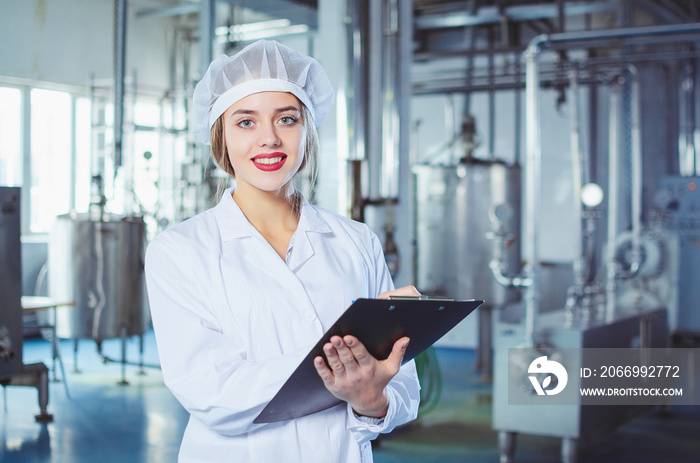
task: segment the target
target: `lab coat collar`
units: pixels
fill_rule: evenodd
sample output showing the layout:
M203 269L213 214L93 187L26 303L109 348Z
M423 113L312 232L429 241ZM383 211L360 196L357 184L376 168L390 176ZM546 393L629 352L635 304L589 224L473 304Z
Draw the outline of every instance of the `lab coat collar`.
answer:
M297 231L324 233L331 233L332 231L327 222L321 217L319 213L306 199L302 194L301 203L301 214Z
M222 240L224 242L240 238L249 237L259 234L255 228L250 223L232 197L233 188L229 188L224 193L218 205L213 208L214 213ZM327 222L323 219L315 208L302 196L301 213L297 231L297 236L302 232L333 233Z

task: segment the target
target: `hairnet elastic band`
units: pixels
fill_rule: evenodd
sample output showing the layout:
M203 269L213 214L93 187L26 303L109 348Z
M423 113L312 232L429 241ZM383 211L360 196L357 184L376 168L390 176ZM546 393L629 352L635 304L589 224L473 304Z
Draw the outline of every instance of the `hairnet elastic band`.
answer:
M316 120L313 106L308 96L301 87L291 82L279 79L257 79L241 83L231 88L222 94L216 101L212 107L209 119L209 129L211 129L218 118L232 105L243 98L252 94L271 91L284 92L290 93L297 97L306 107L309 111L315 123Z

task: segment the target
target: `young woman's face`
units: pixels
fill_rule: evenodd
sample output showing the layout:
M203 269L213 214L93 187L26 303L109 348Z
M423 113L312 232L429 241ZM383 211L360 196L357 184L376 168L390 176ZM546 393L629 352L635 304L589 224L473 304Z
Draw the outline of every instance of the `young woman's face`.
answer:
M235 173L236 187L239 193L251 188L269 192L278 192L285 193L285 187L291 187L290 182L299 169L304 157L305 131L301 114L301 103L294 95L284 92L263 92L248 95L232 105L224 114L224 136L229 159Z

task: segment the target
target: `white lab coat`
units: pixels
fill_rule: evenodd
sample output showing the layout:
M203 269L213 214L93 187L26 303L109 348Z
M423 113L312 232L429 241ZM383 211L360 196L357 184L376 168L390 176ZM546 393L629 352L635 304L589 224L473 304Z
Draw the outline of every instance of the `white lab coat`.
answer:
M347 404L295 420L261 425L252 423L311 348L354 299L363 297L374 298L393 287L378 238L367 226L303 202L299 224L285 263L244 216L228 190L217 206L159 234L148 247L146 258L146 279L154 327L165 383L191 416L183 438L179 462L372 462L370 439L416 417L419 400L419 388L414 362L406 363L385 389L390 403L386 417L380 423L355 415Z

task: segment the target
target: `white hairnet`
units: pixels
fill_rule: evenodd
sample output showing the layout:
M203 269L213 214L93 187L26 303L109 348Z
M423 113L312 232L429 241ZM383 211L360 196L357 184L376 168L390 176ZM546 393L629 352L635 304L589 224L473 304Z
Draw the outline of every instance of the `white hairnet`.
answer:
M314 59L275 41L260 40L249 45L233 56L221 55L212 62L204 76L195 88L193 97L192 118L193 131L196 138L206 144L210 144L210 131L216 120L234 103L251 94L268 91L278 91L292 93L308 108L317 127L322 124L334 100L334 90L325 71L319 63Z

